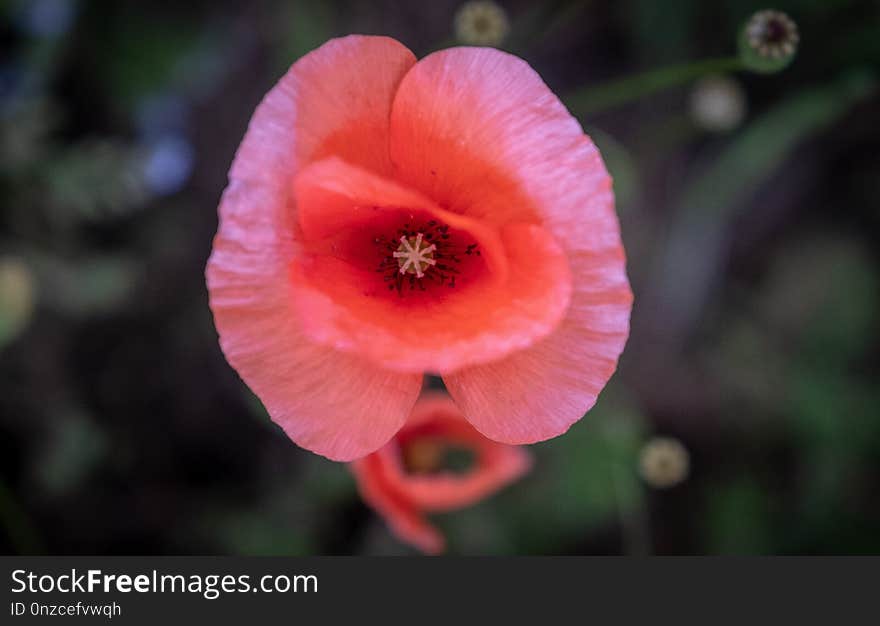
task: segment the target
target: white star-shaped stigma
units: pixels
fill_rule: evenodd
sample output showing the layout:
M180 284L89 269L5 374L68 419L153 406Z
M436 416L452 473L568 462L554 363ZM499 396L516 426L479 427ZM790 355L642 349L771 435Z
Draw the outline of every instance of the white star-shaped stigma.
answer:
M419 232L413 241L405 236L401 236L400 240L401 244L393 255L394 258L398 259L401 274L410 273L415 273L417 278L422 278L427 267L437 264L433 258L433 254L436 248L434 244L427 245L423 247L423 234Z

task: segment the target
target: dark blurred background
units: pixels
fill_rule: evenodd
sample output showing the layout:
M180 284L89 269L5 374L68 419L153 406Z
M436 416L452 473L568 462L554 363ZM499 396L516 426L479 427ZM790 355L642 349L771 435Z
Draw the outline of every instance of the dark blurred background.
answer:
M880 238L880 98L874 82L880 65L880 2L854 0L789 0L777 2L801 27L798 57L783 73L701 79L615 106L589 106L591 89L610 80L663 66L735 54L737 33L759 1L562 0L542 3L502 2L510 27L499 46L525 58L570 105L601 149L613 174L634 291L633 331L617 374L592 412L560 438L533 447L537 467L526 479L470 510L435 517L456 554L880 553L880 361L878 285ZM347 468L296 448L270 420L219 351L202 275L217 223L216 208L231 160L255 105L295 59L334 35L366 33L393 35L420 56L470 36L454 20L462 2L221 1L5 0L0 8L0 553L409 554L360 501Z

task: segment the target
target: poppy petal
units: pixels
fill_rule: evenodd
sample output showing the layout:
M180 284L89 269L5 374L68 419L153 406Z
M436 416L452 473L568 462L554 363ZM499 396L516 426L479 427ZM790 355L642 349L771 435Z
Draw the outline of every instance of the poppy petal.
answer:
M250 122L247 133L237 152L230 174L232 179L289 185L298 170L312 160L332 155L385 174L390 172L387 139L391 103L400 81L417 60L405 46L388 37L352 35L332 40L299 59L264 98Z
M448 390L469 422L484 435L497 441L512 444L534 443L562 434L594 406L599 394L616 369L618 357L627 339L632 296L622 272L622 253L609 250L603 265L603 255L590 255L574 266L575 289L568 315L554 332L531 347L491 364L470 367L442 377Z
M401 83L392 109L390 151L397 179L453 211L496 223L533 220L547 230L567 253L573 287L566 318L550 335L493 363L471 366L443 376L449 390L469 421L486 436L507 443L530 443L561 434L590 408L614 371L628 334L632 297L625 271L625 260L609 177L597 150L573 117L528 64L514 56L489 48L455 48L431 54L411 69Z
M366 455L385 444L402 426L421 389L422 375L399 374L379 369L366 360L311 342L303 335L298 316L293 309L289 264L293 254L292 227L283 192L265 186L233 181L225 191L220 209L221 223L206 272L211 306L223 353L245 382L263 402L270 415L298 445L334 460L349 460Z
M416 60L410 51L391 38L352 36L332 40L300 59L266 96L253 116L234 162L219 211L220 225L206 272L212 310L223 350L229 362L263 402L273 420L300 446L336 460L348 460L368 454L384 444L401 427L420 390L422 376L389 373L354 355L341 354L307 340L292 304L290 267L298 248L295 239L296 218L291 195L295 173L310 161L330 152L377 171L388 171L387 130L391 103L400 79Z
M439 554L445 549L445 541L442 535L428 522L424 516L414 505L398 495L397 491L387 485L387 475L383 466L384 460L378 453L353 462L350 467L356 478L361 497L382 516L399 538L428 554Z

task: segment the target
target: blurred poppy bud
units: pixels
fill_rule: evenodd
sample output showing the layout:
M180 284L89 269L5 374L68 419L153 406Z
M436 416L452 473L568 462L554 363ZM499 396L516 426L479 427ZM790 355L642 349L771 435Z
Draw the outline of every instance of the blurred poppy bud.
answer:
M645 444L640 454L640 473L645 482L655 488L667 488L677 485L687 478L689 471L689 454L681 442L676 439L667 437L658 437L652 439Z
M462 44L481 46L499 46L509 33L510 27L507 15L503 8L490 0L476 0L463 4L456 13L454 24L456 37Z
M742 88L736 80L726 76L710 76L703 79L695 85L690 97L690 110L693 121L701 128L710 132L722 132L730 130L738 126L742 121L746 112L746 99Z
M783 69L794 59L799 41L798 27L786 13L774 10L763 10L754 14L745 25L741 32L739 40L739 52L740 58L747 69L761 73L774 73Z

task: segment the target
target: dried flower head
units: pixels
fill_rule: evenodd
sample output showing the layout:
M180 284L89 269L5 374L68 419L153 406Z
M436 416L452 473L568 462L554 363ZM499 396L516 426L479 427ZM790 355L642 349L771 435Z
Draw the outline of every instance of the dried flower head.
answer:
M499 46L509 33L510 26L508 18L504 9L496 3L490 0L475 0L464 4L460 7L455 16L455 31L456 37L460 42L471 45L484 46Z
M689 470L689 454L681 442L674 438L658 437L652 439L643 446L640 456L640 473L647 484L657 488L667 488L677 485L687 478Z
M796 54L799 38L798 27L786 13L774 10L763 10L754 14L748 21L743 29L740 40L740 56L748 68L758 72L769 73L779 71L789 64Z
M698 82L691 93L690 100L690 112L695 123L700 127L711 132L722 132L730 130L738 126L742 121L746 112L746 100L744 92L738 81L726 76L710 76Z

